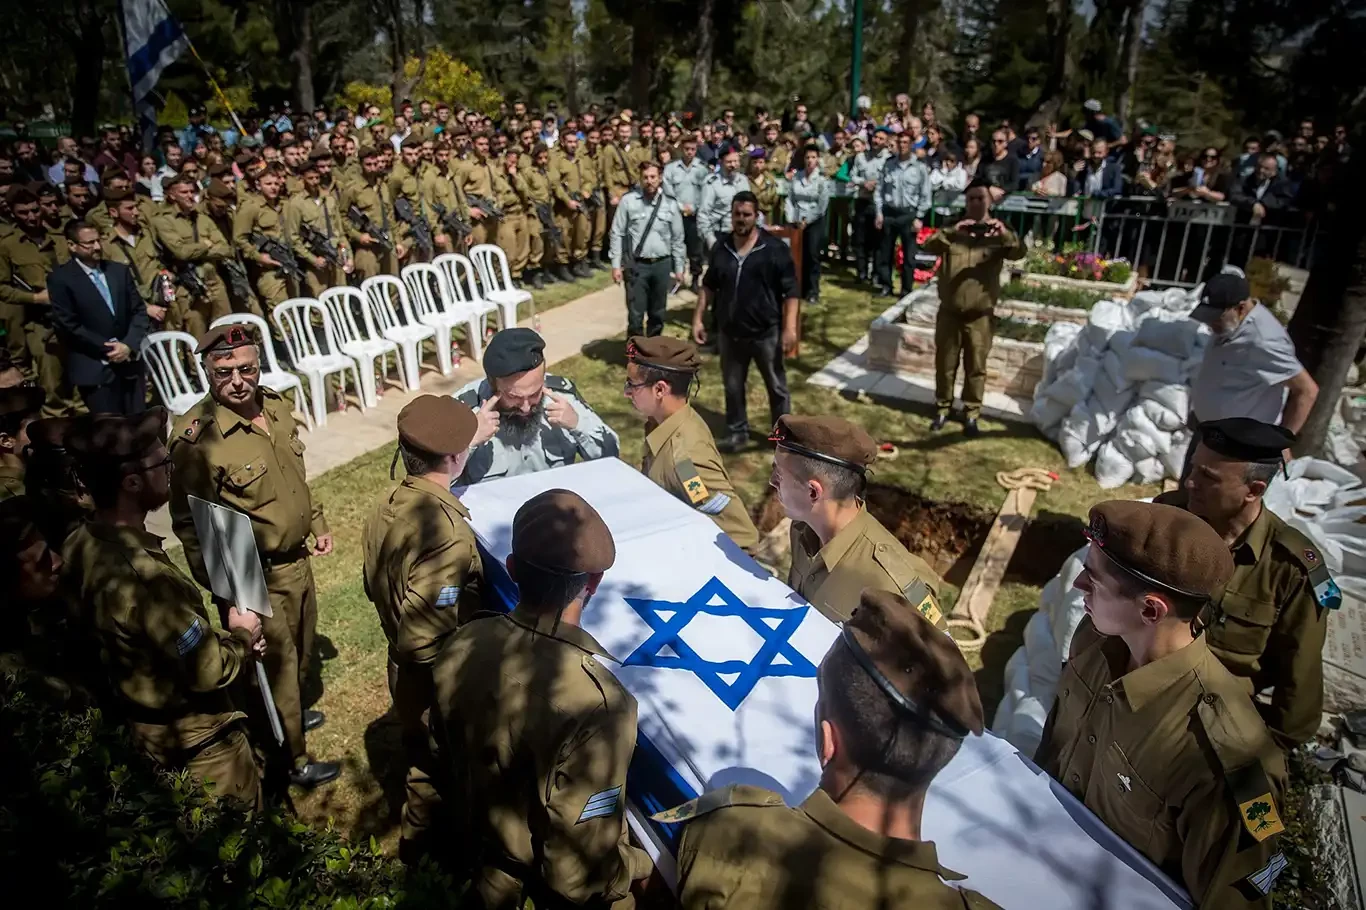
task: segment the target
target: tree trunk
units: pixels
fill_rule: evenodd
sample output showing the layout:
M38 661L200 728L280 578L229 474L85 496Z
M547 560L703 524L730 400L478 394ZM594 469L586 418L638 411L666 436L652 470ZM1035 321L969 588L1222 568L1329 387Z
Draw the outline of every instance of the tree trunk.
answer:
M88 0L79 4L77 30L72 43L77 65L72 83L71 134L76 137L93 136L95 132L106 48L103 26L104 21L100 12Z
M715 27L713 17L715 0L702 0L698 18L699 25L697 50L686 108L691 111L700 119L705 110L709 94L709 81L713 62L715 38Z
M1329 331L1324 339L1316 370L1311 372L1319 386L1319 395L1293 449L1297 455L1310 454L1323 458L1329 424L1336 412L1349 370L1366 338L1366 233L1358 226L1355 232L1355 246L1347 269L1346 284L1338 301Z
M918 29L921 10L921 0L900 0L902 17L901 28L901 39L892 74L892 84L898 92L910 93L912 87L914 62L923 49L917 48Z
M632 27L632 54L630 84L630 95L631 105L638 116L649 109L649 99L654 69L656 25L653 21L653 3L648 0L636 0L633 10Z
M1143 27L1146 15L1147 0L1131 0L1126 20L1121 53L1122 68L1120 74L1115 110L1120 123L1124 124L1131 136L1134 132L1130 122L1133 97L1133 88L1136 83L1142 40Z
M1048 73L1032 112L1027 118L1027 125L1043 128L1057 123L1062 106L1065 102L1070 88L1074 66L1069 50L1070 35L1073 17L1071 0L1049 0L1046 12L1045 23L1053 52Z
M315 97L313 79L313 45L311 4L307 2L292 3L295 45L292 56L295 66L295 87L296 101L301 112L311 118L315 103Z

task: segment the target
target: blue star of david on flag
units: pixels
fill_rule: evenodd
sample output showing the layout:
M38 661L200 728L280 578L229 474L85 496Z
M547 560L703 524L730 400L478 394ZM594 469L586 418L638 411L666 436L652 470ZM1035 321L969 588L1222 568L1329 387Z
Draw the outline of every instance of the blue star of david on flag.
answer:
M733 712L765 677L816 677L817 668L791 644L790 639L805 617L806 607L781 609L748 606L716 577L712 578L684 603L626 596L626 601L652 629L652 635L625 659L623 665L687 670L692 672ZM698 614L740 618L763 639L763 644L751 660L706 661L684 641L679 635ZM721 676L738 673L734 681L727 683ZM777 620L776 627L765 621ZM661 613L672 613L667 620ZM660 653L667 648L672 655ZM779 657L785 662L774 665Z

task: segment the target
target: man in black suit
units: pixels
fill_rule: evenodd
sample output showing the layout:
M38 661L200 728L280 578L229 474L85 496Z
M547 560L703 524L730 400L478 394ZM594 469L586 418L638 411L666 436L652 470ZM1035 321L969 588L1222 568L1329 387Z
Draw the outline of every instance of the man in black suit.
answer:
M1257 169L1233 189L1232 201L1237 209L1240 223L1255 225L1280 222L1285 212L1293 203L1288 182L1279 175L1279 163L1275 155L1263 154L1258 161Z
M77 387L89 411L133 415L145 409L145 375L139 352L149 324L145 306L130 270L122 264L103 261L98 229L82 221L72 220L63 231L73 258L50 273L47 284L54 327L67 349L65 365L68 381Z

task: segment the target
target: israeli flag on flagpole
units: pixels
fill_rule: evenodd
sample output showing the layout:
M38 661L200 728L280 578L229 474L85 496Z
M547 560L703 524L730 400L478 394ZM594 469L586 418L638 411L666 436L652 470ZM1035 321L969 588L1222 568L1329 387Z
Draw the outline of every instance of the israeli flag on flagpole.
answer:
M164 70L189 48L189 40L181 26L161 0L122 0L120 5L123 25L126 61L134 108L146 148L150 145L156 126L156 109L151 99L152 91Z

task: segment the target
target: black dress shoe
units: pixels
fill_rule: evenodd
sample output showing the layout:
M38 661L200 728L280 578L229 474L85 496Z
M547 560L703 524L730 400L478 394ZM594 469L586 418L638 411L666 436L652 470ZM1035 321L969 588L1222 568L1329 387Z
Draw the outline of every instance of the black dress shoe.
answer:
M700 278L695 272L691 278L689 288L694 294L699 293L700 283Z
M717 443L717 447L720 452L728 454L733 454L737 452L746 445L748 439L747 434L741 433L734 433L725 437Z
M982 434L976 418L970 418L965 420L964 425L964 435L968 438L977 438Z
M940 413L936 415L929 426L929 430L932 432L938 432L944 428L948 420L948 415Z
M305 732L310 732L321 727L326 721L325 715L322 711L314 709L308 709L303 712L303 728Z
M310 789L334 780L339 776L341 765L336 762L325 762L311 761L307 764L288 773L291 785Z

